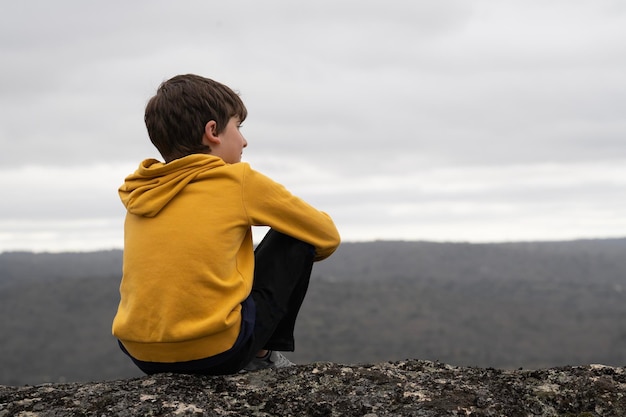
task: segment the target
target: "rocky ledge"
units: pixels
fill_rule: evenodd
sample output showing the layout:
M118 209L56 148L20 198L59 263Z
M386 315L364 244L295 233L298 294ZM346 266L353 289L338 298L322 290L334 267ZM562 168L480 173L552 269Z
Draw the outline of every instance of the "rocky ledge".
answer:
M190 376L165 374L133 379L90 383L53 384L19 387L0 386L0 417L16 416L161 416L165 415L232 416L484 416L626 416L626 373L623 368L596 365L527 371L455 367L436 362L408 360L368 365L345 365L330 363L316 363L278 370L268 370L222 377Z

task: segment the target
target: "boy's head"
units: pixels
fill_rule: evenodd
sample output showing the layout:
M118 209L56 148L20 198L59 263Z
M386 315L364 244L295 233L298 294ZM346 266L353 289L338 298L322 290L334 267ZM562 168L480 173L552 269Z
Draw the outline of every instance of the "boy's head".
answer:
M206 124L213 119L216 123L217 134L225 129L230 118L237 116L241 122L247 117L247 111L240 97L227 86L207 78L191 74L176 76L162 83L159 87L155 96L150 99L145 109L145 122L150 139L167 162L195 153L208 153L212 150L202 142Z

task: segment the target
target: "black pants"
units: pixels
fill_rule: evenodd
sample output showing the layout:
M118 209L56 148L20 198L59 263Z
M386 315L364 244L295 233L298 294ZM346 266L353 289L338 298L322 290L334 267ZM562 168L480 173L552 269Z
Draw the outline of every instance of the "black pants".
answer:
M311 245L270 229L255 251L255 266L253 287L251 295L256 310L254 329L249 339L238 348L213 357L185 362L171 363L143 362L131 357L134 363L143 371L148 374L167 372L217 375L235 373L242 369L260 350L265 349L281 351L291 351L295 350L294 331L297 316L307 291L313 264L314 249ZM128 353L120 343L121 349Z

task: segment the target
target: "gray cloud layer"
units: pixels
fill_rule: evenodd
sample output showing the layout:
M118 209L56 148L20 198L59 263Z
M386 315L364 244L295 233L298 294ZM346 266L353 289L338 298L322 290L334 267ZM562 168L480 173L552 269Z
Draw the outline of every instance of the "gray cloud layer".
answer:
M0 250L17 247L40 248L69 247L62 242L80 240L80 233L65 235L70 220L94 225L83 227L93 248L119 243L121 235L104 230L119 223L123 215L114 191L124 177L145 157L159 157L148 141L142 121L143 107L160 82L178 73L194 72L222 81L240 92L251 113L243 128L249 143L244 159L334 215L346 239L402 238L407 239L489 240L569 238L626 234L623 218L626 150L626 47L626 7L620 0L530 2L519 0L372 1L262 2L239 0L218 4L202 1L83 2L64 0L7 3L0 18L0 49L3 59L0 81L0 182L5 198L0 210ZM49 239L35 236L32 228L48 233Z

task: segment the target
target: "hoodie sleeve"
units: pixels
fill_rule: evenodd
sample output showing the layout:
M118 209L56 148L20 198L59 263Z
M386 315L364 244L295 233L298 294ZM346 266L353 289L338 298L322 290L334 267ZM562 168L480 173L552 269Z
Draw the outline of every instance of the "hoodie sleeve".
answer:
M251 169L248 164L244 164L243 177L243 201L245 209L251 223L256 226L268 226L280 232L310 244L315 247L316 253L315 260L320 261L331 255L340 244L340 238L337 228L328 214L318 210L303 200L290 193L285 187L266 176Z

